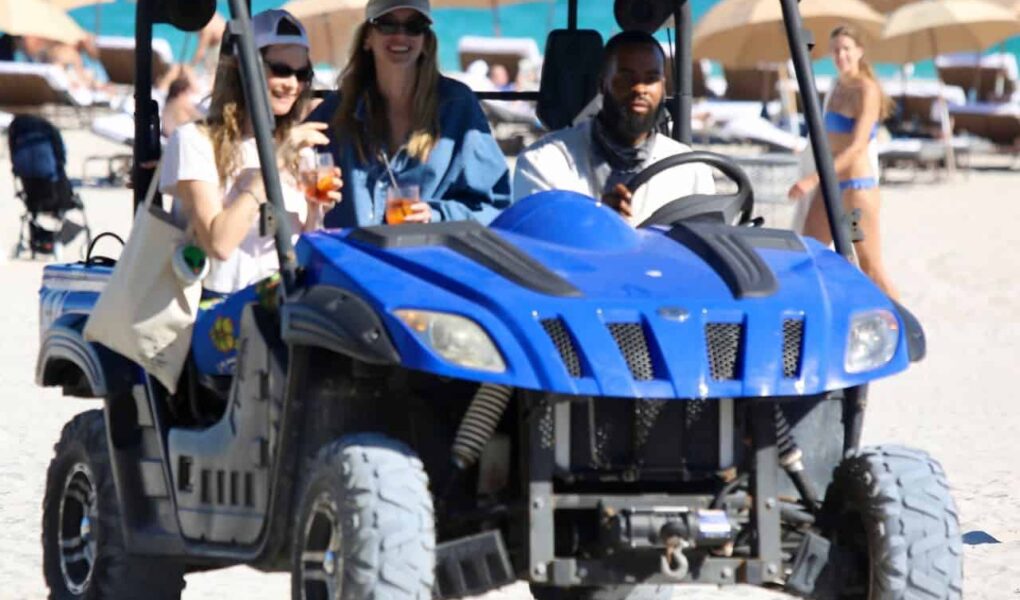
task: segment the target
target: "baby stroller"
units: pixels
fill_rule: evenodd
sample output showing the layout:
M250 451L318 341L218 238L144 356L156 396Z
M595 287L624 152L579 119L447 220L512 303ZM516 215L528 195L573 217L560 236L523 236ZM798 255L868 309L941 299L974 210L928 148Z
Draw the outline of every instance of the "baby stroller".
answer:
M50 255L59 261L62 248L84 232L86 245L92 240L81 199L73 189L65 173L66 153L62 137L58 129L46 119L30 115L19 115L13 119L8 129L9 147L15 183L15 192L25 205L26 213L22 215L18 241L12 253L15 259L27 250L34 259L37 254Z

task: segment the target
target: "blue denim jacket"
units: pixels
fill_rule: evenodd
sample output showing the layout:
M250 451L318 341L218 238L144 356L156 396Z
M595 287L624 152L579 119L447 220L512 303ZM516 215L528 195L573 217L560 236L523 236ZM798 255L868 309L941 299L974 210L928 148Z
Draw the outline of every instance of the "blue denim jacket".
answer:
M433 210L433 220L476 220L486 224L511 202L509 171L505 158L491 134L487 121L475 96L466 85L442 76L438 85L440 138L425 164L410 157L403 147L390 160L399 184L419 184L422 200L428 202ZM380 224L383 220L389 179L381 160L372 159L366 164L361 161L352 143L337 139L335 130L330 129L330 148L343 176L342 201L325 216L326 227L347 227ZM333 92L308 116L308 121L331 122L339 105L339 93Z

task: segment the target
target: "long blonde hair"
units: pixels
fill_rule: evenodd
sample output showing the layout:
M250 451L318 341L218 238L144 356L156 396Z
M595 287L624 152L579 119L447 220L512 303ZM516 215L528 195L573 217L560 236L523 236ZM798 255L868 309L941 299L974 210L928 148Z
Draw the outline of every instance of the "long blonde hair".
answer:
M217 68L207 117L200 125L212 141L216 166L221 187L240 170L242 133L249 119L249 115L241 83L240 72L235 56L221 56ZM302 120L312 94L311 85L306 85L288 114L275 117L274 138L278 146L287 137L291 128ZM280 157L289 170L296 175L297 169L297 154Z
M340 138L351 140L361 162L369 162L370 157L374 159L380 149L386 148L389 137L387 116L385 110L385 101L378 88L374 58L371 52L364 47L371 23L365 22L357 28L351 48L351 58L340 77L340 87L341 103L330 124L338 131ZM407 146L408 154L424 163L439 139L438 99L439 71L437 61L437 38L431 28L425 32L423 48L417 64L417 76L413 92L411 130ZM362 127L356 116L359 104L363 101L367 122Z
M858 62L858 67L860 71L865 77L875 84L880 94L880 104L879 115L881 121L887 118L892 112L893 106L893 102L889 96L885 93L880 84L873 68L870 62L862 56ZM834 40L838 37L846 37L850 39L859 47L863 49L866 47L862 42L862 38L857 29L849 25L842 25L833 29L830 35L830 40Z

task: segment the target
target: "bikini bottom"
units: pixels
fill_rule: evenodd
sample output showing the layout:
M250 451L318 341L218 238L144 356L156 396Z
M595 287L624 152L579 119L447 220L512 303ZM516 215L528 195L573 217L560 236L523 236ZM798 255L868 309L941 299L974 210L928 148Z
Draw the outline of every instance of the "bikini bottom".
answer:
M876 188L878 187L878 180L874 177L864 177L860 178L855 178L844 180L839 182L839 187L840 191L851 190L864 190Z

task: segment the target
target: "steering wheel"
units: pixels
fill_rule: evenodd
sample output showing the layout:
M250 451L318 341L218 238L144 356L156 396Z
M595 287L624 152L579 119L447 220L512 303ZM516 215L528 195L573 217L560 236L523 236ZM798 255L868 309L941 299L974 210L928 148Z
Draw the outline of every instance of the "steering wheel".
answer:
M704 163L719 170L738 186L734 194L715 195L695 194L677 198L663 205L637 227L646 227L656 225L672 225L684 220L695 218L733 224L739 215L739 225L751 222L753 210L753 191L748 177L741 167L728 157L715 153L703 151L692 151L667 157L650 165L637 174L625 185L632 193L666 170L692 163Z

